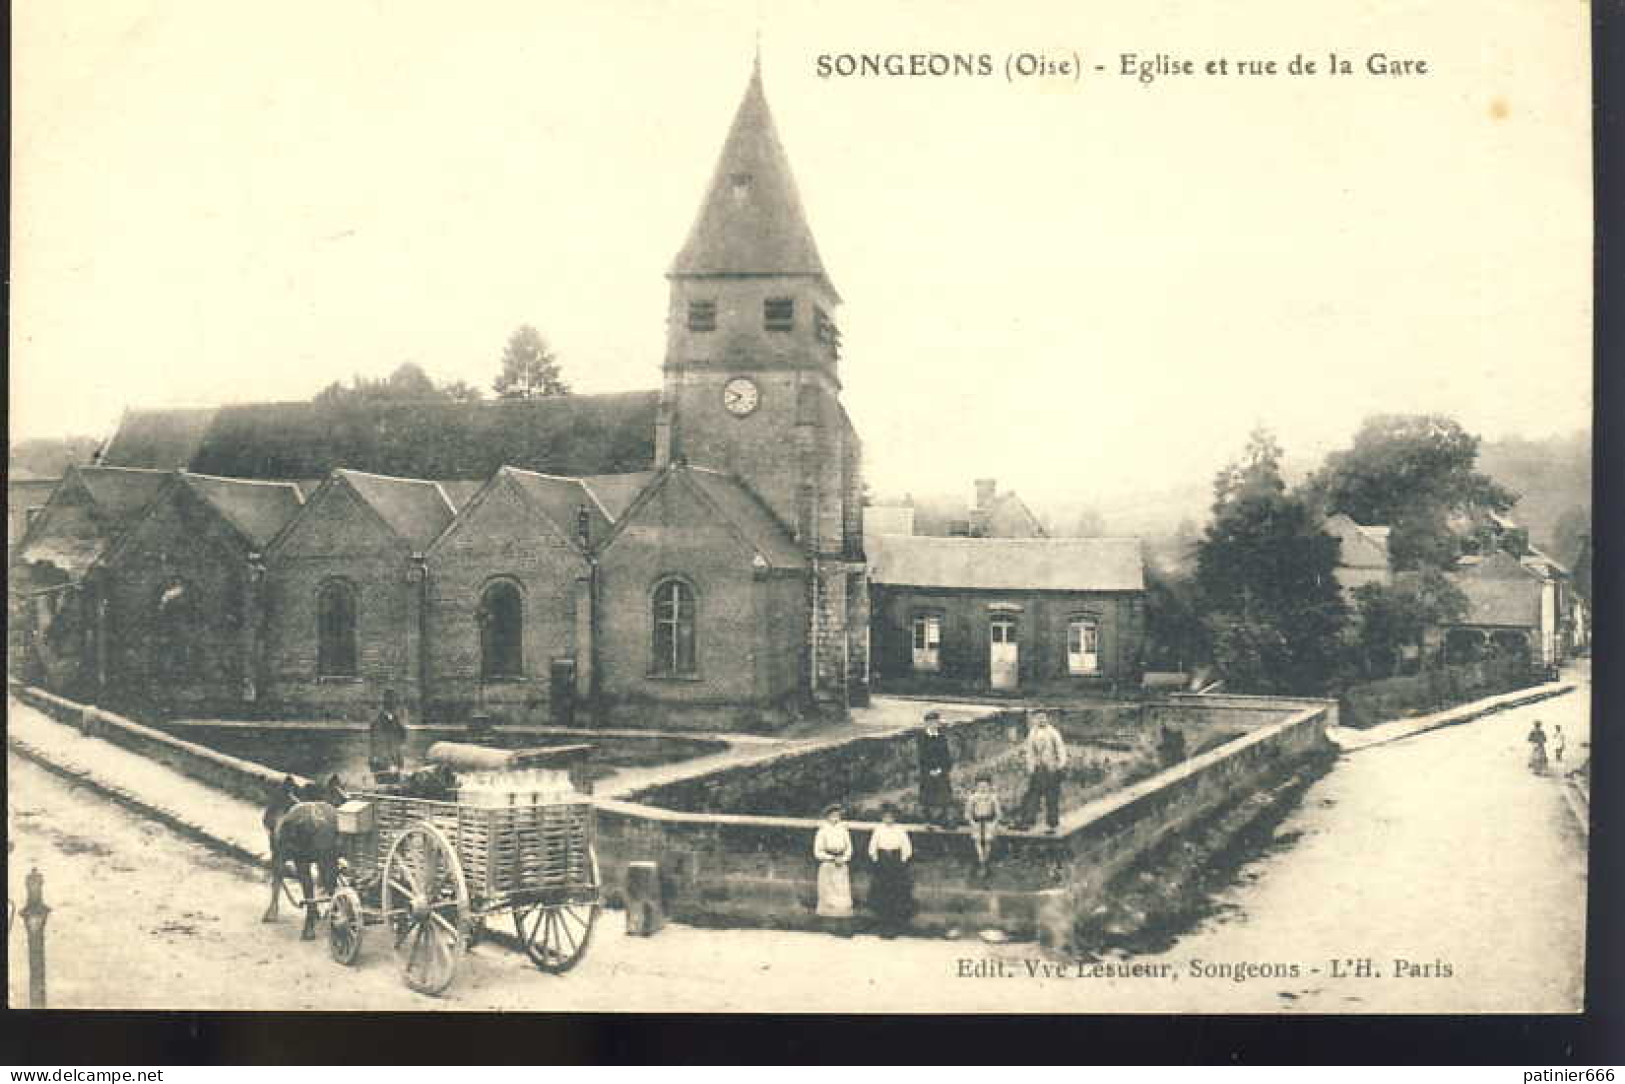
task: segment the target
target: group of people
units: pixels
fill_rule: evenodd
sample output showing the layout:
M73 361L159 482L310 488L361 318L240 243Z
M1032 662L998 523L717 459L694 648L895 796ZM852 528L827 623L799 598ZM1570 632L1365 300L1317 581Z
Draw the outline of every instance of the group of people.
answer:
M1047 831L1056 832L1059 821L1060 794L1068 759L1065 743L1047 711L1038 710L1031 713L1029 729L1021 748L1027 783L1013 820L1015 827L1030 827L1036 820L1040 805L1043 809ZM920 804L924 820L934 828L954 827L954 804L952 780L953 758L947 738L942 730L940 713L933 711L926 714L919 744ZM978 854L983 851L983 836L994 828L978 830L978 826L996 825L1003 819L997 797L992 791L990 774L978 774L964 805L964 820L978 841Z
M1545 772L1548 761L1547 754L1548 736L1541 721L1536 719L1527 738L1531 748L1530 765L1535 772ZM1560 765L1563 761L1566 745L1566 737L1563 732L1561 724L1557 724L1550 738L1553 759Z
M867 855L873 867L869 902L881 937L895 937L907 924L914 911L912 871L913 847L907 831L897 823L898 807L889 802L882 807L882 823L871 832ZM1065 742L1046 711L1034 711L1021 749L1027 785L1010 826L1020 829L1033 825L1042 806L1048 833L1058 830L1061 787L1068 758ZM816 910L838 934L850 935L854 911L850 871L855 849L839 803L828 805L814 839L813 852L818 865ZM927 712L918 745L920 810L929 829L944 830L955 827L952 750L942 728L940 712ZM963 821L974 847L978 877L986 878L1005 814L989 773L978 773L963 805Z

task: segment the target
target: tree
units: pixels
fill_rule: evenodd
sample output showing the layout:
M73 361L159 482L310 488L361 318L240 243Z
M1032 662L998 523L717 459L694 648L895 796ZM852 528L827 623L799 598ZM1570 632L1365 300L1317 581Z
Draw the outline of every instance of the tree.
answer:
M443 385L442 390L447 398L454 402L474 402L483 399L482 389L461 379Z
M1254 432L1242 457L1225 468L1215 479L1214 518L1197 548L1196 588L1214 655L1230 684L1250 692L1321 693L1335 679L1342 657L1340 636L1348 616L1334 572L1339 558L1338 541L1321 529L1321 518L1305 499L1288 493L1280 472L1281 450L1269 432Z
M560 367L556 358L539 332L531 325L522 325L510 336L503 353L501 370L492 387L500 399L527 399L568 395L571 389L561 378Z
M1194 580L1189 575L1171 575L1149 565L1146 569L1145 635L1147 669L1167 671L1187 671L1210 656L1209 633L1200 613Z
M332 382L314 397L315 403L335 407L381 402L421 402L444 401L453 398L448 388L438 387L421 366L414 362L404 362L385 378L371 378L355 375L348 386L338 381Z
M1371 583L1362 585L1353 592L1357 611L1357 642L1363 668L1368 677L1384 677L1399 673L1409 647L1419 650L1425 629L1453 625L1467 612L1469 603L1465 596L1447 576L1435 569L1424 569L1414 573L1404 574L1392 584Z
M1330 514L1342 512L1361 524L1390 526L1390 555L1397 569L1413 569L1425 566L1448 568L1463 551L1463 539L1453 526L1458 520L1481 521L1487 513L1506 513L1518 496L1475 468L1480 440L1450 418L1437 415L1384 415L1367 418L1350 448L1330 454L1323 468L1308 483L1306 495Z

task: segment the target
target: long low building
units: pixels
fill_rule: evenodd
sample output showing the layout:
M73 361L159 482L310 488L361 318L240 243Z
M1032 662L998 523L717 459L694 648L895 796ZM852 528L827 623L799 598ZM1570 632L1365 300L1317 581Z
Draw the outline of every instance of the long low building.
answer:
M965 538L871 534L864 543L870 561L872 661L871 683L877 690L1042 693L1079 692L1140 680L1145 632L1145 585L1142 546L1136 538Z

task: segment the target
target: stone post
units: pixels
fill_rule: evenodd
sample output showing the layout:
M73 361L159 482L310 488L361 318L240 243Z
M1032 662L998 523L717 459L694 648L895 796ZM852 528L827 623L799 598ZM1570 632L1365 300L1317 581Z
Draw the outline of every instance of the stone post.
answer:
M46 980L45 927L51 908L45 904L43 897L43 876L35 867L25 878L27 899L21 913L27 930L29 970L29 1004L31 1008L46 1008Z

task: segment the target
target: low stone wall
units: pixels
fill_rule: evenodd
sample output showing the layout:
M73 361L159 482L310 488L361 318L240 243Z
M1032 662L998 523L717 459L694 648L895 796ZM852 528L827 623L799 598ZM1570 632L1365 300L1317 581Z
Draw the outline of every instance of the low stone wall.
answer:
M33 687L13 685L11 691L14 696L88 735L103 739L152 759L225 793L257 805L264 805L271 791L281 784L286 775L247 760L230 756L143 725L102 709L77 703Z
M918 778L917 730L885 735L858 737L838 745L788 750L779 755L646 789L628 796L637 803L683 812L801 817L817 817L829 803L860 804L863 799L915 786ZM1071 745L1086 744L1105 735L1135 734L1150 747L1164 723L1184 732L1189 749L1202 747L1208 733L1250 730L1282 720L1310 703L1323 708L1331 706L1321 701L1284 701L1256 697L1212 698L1196 696L1121 705L1099 705L1051 710L1058 728ZM996 710L976 719L944 726L955 766L970 765L1016 751L1026 729L1025 712ZM956 784L969 786L965 771L956 771Z
M1335 705L1320 701L1253 703L1254 729L1236 739L1065 815L1057 835L1013 831L1001 837L990 880L980 883L971 874L975 854L966 833L912 829L918 932L996 927L1015 937L1036 937L1048 945L1067 945L1075 915L1098 904L1103 888L1116 872L1167 834L1283 775L1308 757L1330 749L1325 729L1335 721ZM892 739L864 739L732 768L634 795L638 800L599 803L598 848L608 893L618 895L628 861L658 862L666 904L673 917L690 923L815 928L816 868L811 852L817 818L697 812L656 807L652 800L679 796L714 801L758 772L786 787L791 779L820 789L847 785L867 771L862 761L875 757L883 765L912 755L912 734ZM849 827L858 856L852 866L854 894L861 910L868 895L870 870L865 853L874 824L852 823ZM997 740L1010 719L994 716L953 727L955 741ZM1221 712L1245 711L1248 704L1213 704ZM1201 712L1202 704L1180 704L1179 713ZM819 766L834 783L818 781Z

